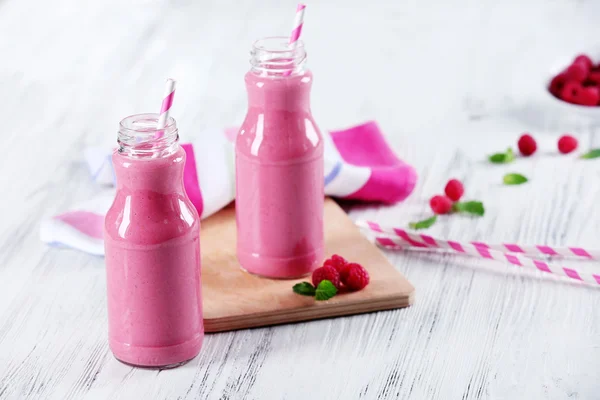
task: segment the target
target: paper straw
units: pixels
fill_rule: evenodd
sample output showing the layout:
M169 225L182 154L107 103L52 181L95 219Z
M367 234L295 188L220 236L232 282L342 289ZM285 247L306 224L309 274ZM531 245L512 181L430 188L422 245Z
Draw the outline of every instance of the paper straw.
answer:
M479 247L504 252L519 253L526 255L538 256L542 254L548 256L574 257L588 259L600 259L600 250L596 249L587 249L579 247L558 247L543 245L522 245L511 243L493 244L481 242L468 242L467 244ZM450 248L452 243L457 243L454 242L432 237L422 234L410 234L405 230L401 228L384 226L372 221L357 221L356 224L360 227L374 231L402 237L415 237L417 242L434 243L438 245L433 247ZM417 244L416 247L424 247Z
M296 12L293 29L291 33L289 43L289 47L293 49L295 48L299 39L301 35L303 25L304 15L306 5L300 3L297 7Z
M515 265L532 269L536 269L551 274L567 277L571 279L596 285L600 285L600 275L582 272L575 269L557 265L540 260L530 258L515 254L506 253L486 247L479 246L472 243L462 243L437 239L426 235L410 233L402 229L392 228L391 233L388 227L387 232L377 223L370 221L359 221L358 225L380 233L388 233L390 236L380 236L375 239L378 245L389 248L402 248L407 245L416 248L450 250L457 253L476 257L486 259L505 262Z
M157 125L157 129L159 129L155 136L157 138L161 138L164 134L163 130L166 126L169 118L170 110L172 106L175 93L176 82L174 79L168 78L165 84L165 90L163 99L160 111L159 119Z
M306 5L301 3L299 3L296 10L295 18L293 27L288 44L289 50L294 50L296 47L302 32L304 16ZM288 70L283 73L284 76L290 76L293 70Z

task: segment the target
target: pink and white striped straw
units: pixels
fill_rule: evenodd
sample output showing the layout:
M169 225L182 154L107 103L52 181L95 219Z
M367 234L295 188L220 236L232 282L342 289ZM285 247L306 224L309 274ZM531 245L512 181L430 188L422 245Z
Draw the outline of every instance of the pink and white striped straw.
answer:
M297 45L302 32L304 16L306 5L301 3L300 2L297 6L293 28L289 39L288 46L290 50L294 50ZM287 70L282 74L285 76L290 76L293 70Z
M478 242L464 243L439 239L427 235L411 233L399 228L386 228L372 221L358 221L357 224L361 227L369 229L374 232L383 233L388 235L376 237L377 244L383 247L390 248L406 248L436 249L449 250L458 253L491 260L507 262L514 265L535 269L552 274L567 277L579 281L591 284L600 285L600 274L586 273L575 269L557 265L540 260L535 259L516 254L506 253L502 251L496 250L489 246Z
M304 16L306 5L301 3L297 5L297 6L293 29L291 33L289 41L289 45L292 49L295 48L300 37L302 32Z
M520 253L524 255L539 256L539 255L582 258L587 259L600 259L600 249L589 249L578 247L560 247L544 245L521 245L513 243L492 244L481 242L468 242L467 244L479 247L503 252ZM359 227L368 229L372 231L398 236L403 236L408 237L412 235L416 235L419 241L427 242L434 239L429 236L422 234L409 234L404 229L396 227L386 227L372 221L357 221L356 223ZM445 248L451 247L450 243L454 242L441 239L435 239L436 243ZM422 247L417 242L416 247ZM408 241L405 245L411 246Z
M167 78L165 85L165 90L163 100L161 106L159 119L157 125L157 129L159 129L155 136L157 138L161 138L164 134L163 130L166 126L169 118L170 110L172 106L175 93L176 83L175 79Z

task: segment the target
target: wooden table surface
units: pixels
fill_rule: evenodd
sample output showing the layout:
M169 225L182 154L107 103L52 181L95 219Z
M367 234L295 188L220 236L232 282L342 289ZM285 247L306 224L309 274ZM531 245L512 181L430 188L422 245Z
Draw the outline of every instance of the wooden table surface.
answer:
M179 79L174 112L184 141L197 137L207 128L239 125L247 111L243 78L254 38L287 33L292 23L295 0L254 2L173 0L163 1L0 0L0 115L3 150L0 165L0 399L504 399L599 399L600 393L600 291L509 266L451 255L387 252L388 258L416 286L416 303L408 309L274 327L207 335L201 355L182 368L166 371L134 369L115 361L107 346L104 260L80 252L48 248L38 238L39 221L103 190L91 183L81 157L84 146L115 142L117 122L125 115L157 109L165 76ZM582 50L600 48L600 2L566 0L518 0L394 1L322 0L308 5L304 31L310 66L316 78L311 98L315 117L323 130L340 128L375 118L400 156L418 168L420 180L410 200L392 207L365 206L351 208L351 218L366 218L401 225L428 214L427 198L441 191L448 177L463 179L468 198L482 200L488 209L485 218L444 217L429 233L447 238L600 247L600 162L555 155L556 137L567 131L579 137L581 148L600 147L599 125L556 111L546 99L542 83L553 64ZM521 132L528 130L540 140L540 150L535 157L502 167L486 164L485 155L513 145ZM502 174L510 171L525 173L532 181L518 188L500 185ZM580 267L599 270L599 262Z

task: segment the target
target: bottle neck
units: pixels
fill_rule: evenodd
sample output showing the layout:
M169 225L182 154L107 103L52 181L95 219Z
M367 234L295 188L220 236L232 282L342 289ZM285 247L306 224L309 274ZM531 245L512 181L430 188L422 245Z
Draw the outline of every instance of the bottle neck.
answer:
M306 67L306 52L302 42L298 41L295 46L289 46L287 37L272 37L258 40L253 45L251 62L251 69L246 76L246 85L248 93L248 101L249 107L264 111L310 112L309 98L312 81L312 75Z
M248 97L248 107L262 113L271 111L276 112L280 111L310 113L310 91L312 84L312 73L307 70L300 75L294 75L287 77L274 78L256 75L251 71L247 73L245 79Z
M124 156L123 153L115 153L112 160L116 178L117 190L123 194L128 195L134 192L147 191L162 194L185 193L183 179L186 156L185 152L182 147L178 147L172 154L155 158L149 157L138 157Z
M175 152L178 147L178 131L175 120L171 117L167 120L165 128L159 129L157 126L160 115L152 112L146 114L137 114L124 118L120 123L117 141L119 145L118 151L121 155L133 158L155 158L166 157Z
M300 74L305 71L306 59L307 55L302 41L298 40L294 45L289 45L289 37L269 37L260 39L253 43L250 62L251 66L251 72L260 76L283 77L288 77Z

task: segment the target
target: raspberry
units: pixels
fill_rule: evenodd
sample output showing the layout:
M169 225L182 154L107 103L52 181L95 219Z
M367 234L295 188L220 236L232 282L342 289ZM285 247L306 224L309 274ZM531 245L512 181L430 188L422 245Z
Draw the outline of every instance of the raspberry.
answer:
M588 70L592 68L593 67L593 63L590 57L585 54L580 54L574 59L573 64L577 63L581 63L585 65Z
M589 67L585 63L581 62L575 62L569 66L566 71L568 78L574 81L579 82L583 82L587 76L589 71Z
M564 72L555 76L551 81L549 86L549 90L554 96L559 97L562 90L565 84L568 80L567 74Z
M450 179L446 185L444 190L447 197L453 201L457 201L461 198L464 193L464 186L459 180L455 179Z
M560 98L565 101L574 104L579 104L580 100L581 93L583 88L580 83L572 81L567 81L563 87L560 93Z
M450 212L452 208L452 201L446 196L440 195L436 195L430 199L430 206L435 214L446 214Z
M321 281L326 280L331 281L334 286L339 289L341 285L340 284L340 274L333 266L325 265L327 266L320 267L314 270L312 274L312 280L314 287L318 286Z
M587 77L587 81L592 83L596 85L600 85L600 71L598 70L593 70L591 71L590 71Z
M591 86L593 87L584 87L581 92L579 104L587 106L596 106L600 100L600 88Z
M537 146L535 139L530 135L530 134L526 133L519 138L518 143L518 147L522 155L527 156L529 156L536 152Z
M333 254L329 259L325 260L323 266L330 266L334 268L339 272L341 272L342 268L348 263L344 258L336 254Z
M561 153L566 154L567 154L573 151L577 148L578 144L578 142L576 138L570 135L564 135L559 139L558 144L558 149Z
M357 291L362 289L367 286L370 280L369 275L365 268L359 264L355 263L348 263L344 268L341 275L343 284L350 290Z

